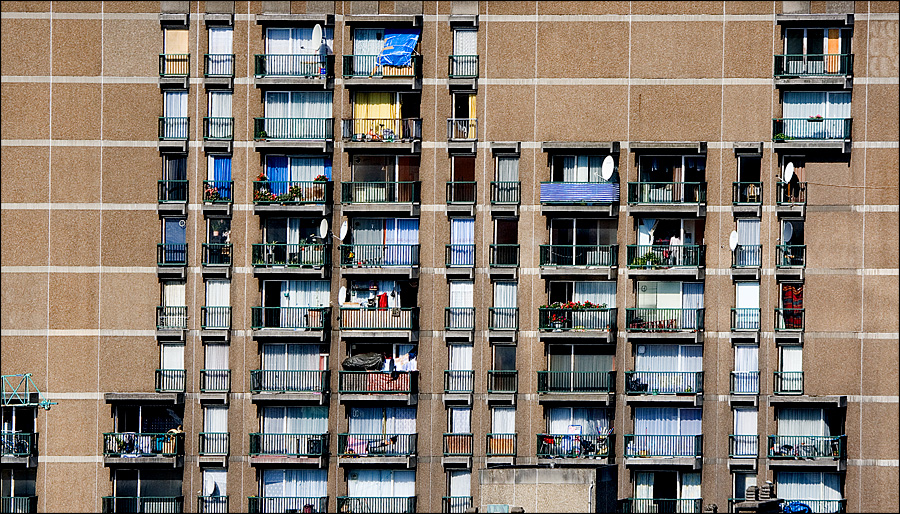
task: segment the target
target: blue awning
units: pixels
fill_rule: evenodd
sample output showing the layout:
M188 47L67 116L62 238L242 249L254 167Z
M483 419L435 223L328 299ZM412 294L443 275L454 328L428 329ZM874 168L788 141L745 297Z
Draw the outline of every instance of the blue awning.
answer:
M410 66L411 60L411 55L417 44L420 34L420 29L385 29L384 38L384 48L377 58L376 65L400 66Z

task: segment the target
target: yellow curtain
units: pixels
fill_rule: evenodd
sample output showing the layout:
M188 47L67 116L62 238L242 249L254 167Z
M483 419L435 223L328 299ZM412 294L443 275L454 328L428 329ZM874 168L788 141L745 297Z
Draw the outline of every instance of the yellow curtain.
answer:
M476 111L476 96L476 94L469 95L468 110L469 108L469 117L470 119L468 124L467 137L469 139L474 139L477 137L476 128L476 120L477 116Z
M390 92L358 92L355 96L355 100L353 108L354 126L354 134L367 134L371 132L380 137L384 128L393 128L394 121L386 120L396 120L398 108L395 101L395 94Z
M168 55L171 54L188 54L188 30L178 30L166 29L164 32L164 53ZM187 74L187 66L188 62L187 58L177 58L167 57L165 63L165 70L167 74Z
M829 54L825 57L826 63L826 73L837 73L840 68L840 56L835 54L840 54L840 29L828 29L827 46L826 53Z

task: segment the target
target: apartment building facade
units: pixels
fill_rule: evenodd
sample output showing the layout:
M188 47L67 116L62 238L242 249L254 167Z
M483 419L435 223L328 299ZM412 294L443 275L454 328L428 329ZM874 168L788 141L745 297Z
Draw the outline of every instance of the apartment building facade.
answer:
M700 512L712 505L731 512L750 486L772 483L776 497L808 504L814 513L898 510L898 422L898 9L895 2L673 2L311 1L2 2L2 234L3 512L459 512L506 507L535 511ZM25 372L55 405L43 410L36 396L13 394Z

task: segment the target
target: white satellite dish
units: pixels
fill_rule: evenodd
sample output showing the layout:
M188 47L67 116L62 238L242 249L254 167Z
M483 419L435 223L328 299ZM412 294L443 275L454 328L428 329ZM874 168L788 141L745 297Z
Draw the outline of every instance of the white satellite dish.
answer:
M341 286L339 290L338 300L339 304L341 304L345 302L346 298L346 286Z
M794 166L792 162L788 162L785 167L783 175L783 179L785 183L790 182L790 181L794 174Z
M328 223L326 219L322 219L319 226L318 234L320 238L324 239L327 235L328 227Z
M733 251L735 250L738 244L738 235L736 231L732 231L730 235L729 242L730 249Z
M321 25L316 24L313 29L311 38L313 45L317 48L321 44L323 35L323 31Z
M792 237L793 233L793 228L791 222L785 222L783 229L783 233L782 235L784 243L788 243Z
M344 220L341 225L340 230L340 234L339 238L342 242L344 240L347 234L348 230L348 221Z
M604 180L609 180L614 170L614 160L609 154L604 160L602 164L601 175Z

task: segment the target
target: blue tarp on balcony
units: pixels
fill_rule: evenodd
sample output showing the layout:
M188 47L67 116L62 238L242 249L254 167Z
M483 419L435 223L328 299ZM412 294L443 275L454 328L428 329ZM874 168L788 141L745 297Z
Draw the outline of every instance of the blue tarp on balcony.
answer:
M611 204L619 201L620 188L618 183L606 182L599 183L545 182L541 184L541 203Z
M402 67L411 65L411 54L415 49L420 33L420 29L386 29L384 35L384 47L377 59L377 64Z

